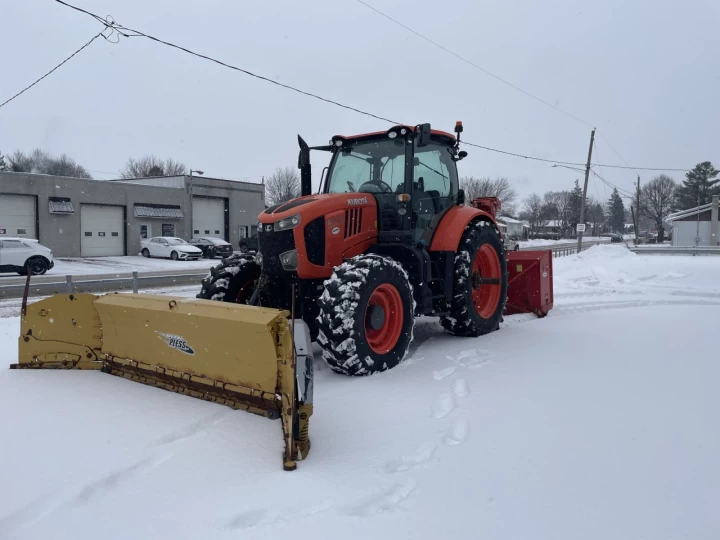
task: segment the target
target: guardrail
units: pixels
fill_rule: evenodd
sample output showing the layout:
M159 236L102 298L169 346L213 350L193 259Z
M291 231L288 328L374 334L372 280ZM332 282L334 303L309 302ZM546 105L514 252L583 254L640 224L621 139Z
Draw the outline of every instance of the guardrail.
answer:
M574 243L549 245L541 246L532 246L520 249L524 251L542 251L551 250L554 258L573 255L577 253L577 242ZM591 242L584 242L582 245L582 250L585 250L593 246L605 243L601 241L595 241Z
M78 280L74 279L72 275L65 276L65 281L33 283L31 277L29 296L46 296L59 293L112 291L119 290L131 290L138 293L139 288L157 288L181 285L197 284L199 289L200 280L206 276L207 272L191 274L173 275L153 275L147 276L139 275L137 271L125 277L101 278L93 278L88 276ZM0 299L22 297L25 284L10 284L8 285L0 285Z
M720 255L720 247L699 246L695 247L691 246L690 247L670 246L661 247L657 246L635 246L628 248L633 252L637 254L668 255L690 255L694 256L701 255Z

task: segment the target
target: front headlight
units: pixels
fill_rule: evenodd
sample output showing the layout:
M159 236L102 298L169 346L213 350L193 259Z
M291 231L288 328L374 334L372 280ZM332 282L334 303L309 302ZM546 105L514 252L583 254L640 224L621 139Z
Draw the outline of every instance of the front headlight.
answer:
M262 253L258 251L255 256L255 261L258 265L262 265L263 261L263 257Z
M278 221L274 224L274 231L279 231L291 229L298 226L300 223L300 214L296 214L287 218L282 219Z
M289 271L297 269L298 259L297 251L298 250L294 249L280 254L279 258L284 270Z

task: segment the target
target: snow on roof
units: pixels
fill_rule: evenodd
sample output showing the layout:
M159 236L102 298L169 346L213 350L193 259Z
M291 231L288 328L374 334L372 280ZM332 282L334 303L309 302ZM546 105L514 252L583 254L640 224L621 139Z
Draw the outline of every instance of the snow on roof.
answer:
M685 217L702 213L706 211L711 210L712 206L712 202L704 205L684 210L671 214L666 218L665 222L671 222Z
M497 220L507 224L508 223L514 223L519 224L524 223L521 221L510 217L502 216L498 216Z

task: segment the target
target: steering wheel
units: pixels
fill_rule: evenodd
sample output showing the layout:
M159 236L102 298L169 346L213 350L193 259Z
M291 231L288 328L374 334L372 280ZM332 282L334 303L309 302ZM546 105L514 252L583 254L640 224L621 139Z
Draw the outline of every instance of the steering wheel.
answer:
M377 182L367 182L361 185L358 191L360 192L373 193L387 193L392 192L392 187L383 181Z

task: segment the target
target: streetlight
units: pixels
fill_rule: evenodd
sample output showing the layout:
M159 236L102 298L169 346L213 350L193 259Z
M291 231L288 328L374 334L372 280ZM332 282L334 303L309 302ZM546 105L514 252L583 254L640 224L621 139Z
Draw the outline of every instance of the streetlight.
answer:
M193 172L199 175L203 175L205 171L199 170L194 170L190 169L189 173L190 181L189 185L190 203L190 222L191 240L194 234L193 227L193 213L192 209L193 205Z

